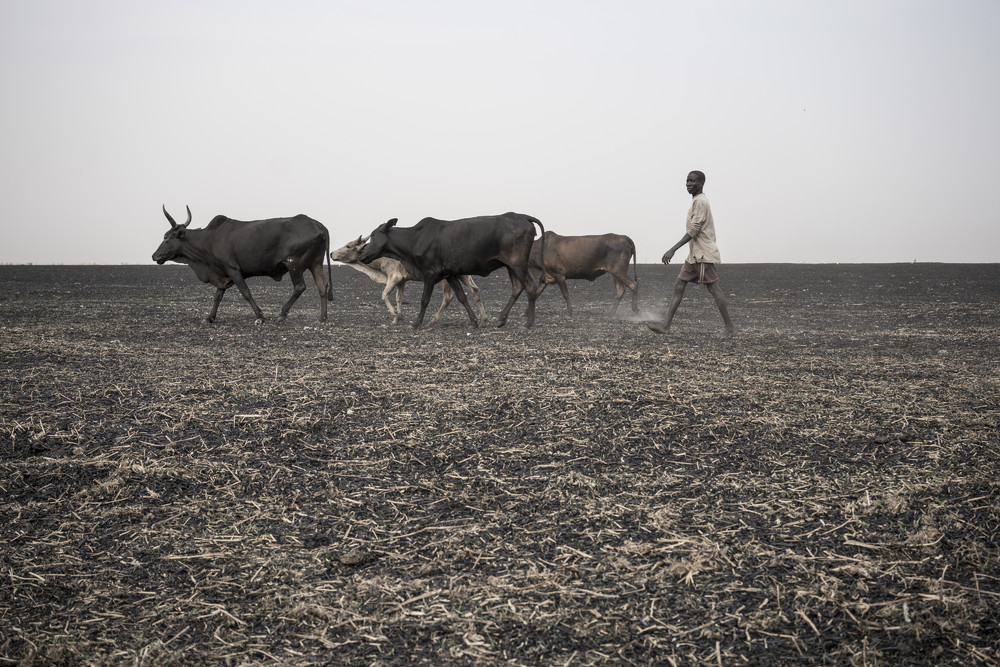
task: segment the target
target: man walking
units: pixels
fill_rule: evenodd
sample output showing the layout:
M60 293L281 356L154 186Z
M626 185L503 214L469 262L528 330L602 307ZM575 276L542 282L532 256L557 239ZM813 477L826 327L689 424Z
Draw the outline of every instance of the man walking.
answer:
M652 331L663 334L668 333L674 316L683 296L688 283L695 282L705 285L714 299L723 319L727 337L735 334L735 328L729 316L727 302L718 282L718 277L715 265L721 261L716 241L714 222L708 200L703 191L706 178L702 171L691 171L687 177L686 186L693 199L686 219L686 232L679 242L663 254L662 263L669 263L676 251L686 244L690 244L689 253L675 283L666 321L646 324Z

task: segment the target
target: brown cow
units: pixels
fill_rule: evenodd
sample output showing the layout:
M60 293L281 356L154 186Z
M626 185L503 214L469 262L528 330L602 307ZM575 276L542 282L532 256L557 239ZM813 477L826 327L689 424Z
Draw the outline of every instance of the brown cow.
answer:
M400 261L387 257L379 258L366 265L359 261L360 253L369 239L361 237L331 252L330 258L363 273L377 283L386 285L381 297L393 318L393 323L398 324L401 318L401 308L403 301L404 282L418 279L408 272ZM470 276L460 276L459 279L475 302L479 314L480 326L486 322L487 315L480 296L480 290ZM454 297L454 291L445 279L442 283L442 301L439 309L431 321L432 325L437 322ZM396 303L394 307L389 298L394 289L396 293Z
M544 269L547 276L539 282L538 291L539 295L547 284L557 283L565 300L571 318L573 313L566 279L585 279L591 281L606 273L611 274L614 280L616 295L615 305L612 314L616 313L626 287L632 292L632 312L638 311L638 281L635 266L636 253L634 243L628 236L616 234L577 236L562 236L547 230L545 234ZM530 257L530 265L533 273L540 274L543 268L540 258L540 244L537 240L533 245ZM628 276L628 266L631 258L633 265L634 280Z

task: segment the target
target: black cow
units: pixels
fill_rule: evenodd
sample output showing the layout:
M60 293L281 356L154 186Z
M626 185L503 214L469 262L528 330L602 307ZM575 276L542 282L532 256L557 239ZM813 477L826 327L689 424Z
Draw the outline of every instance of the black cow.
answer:
M225 291L234 283L257 315L257 324L263 323L264 315L249 291L246 278L258 276L268 276L279 282L287 272L293 284L293 293L280 312L279 321L284 321L291 307L306 289L304 271L310 270L321 297L320 321L327 321L327 300L332 298L332 274L327 261L328 276L325 280L322 272L323 262L329 251L329 233L322 224L304 215L292 217L253 221L238 221L218 214L204 229L187 229L193 216L187 207L187 222L178 225L164 207L163 212L171 226L152 258L158 265L168 261L188 264L202 282L210 283L217 288L212 309L205 321L213 322Z
M507 268L512 288L512 295L498 317L498 326L503 326L512 307L523 290L528 291L527 326L533 325L536 294L536 285L528 270L529 258L536 224L544 235L544 229L540 221L530 216L514 213L508 213L497 216L485 216L449 221L425 218L409 229L395 227L397 220L393 219L375 229L358 260L367 264L378 257L388 257L399 260L409 272L424 282L420 312L413 324L414 329L421 325L435 285L445 278L467 311L474 326L480 325L458 278L464 275L485 276L503 266Z
M635 269L636 251L632 239L624 235L611 233L602 235L562 236L550 231L544 234L545 249L544 262L541 253L541 243L536 241L531 252L531 268L533 273L541 273L543 267L549 278L542 278L538 287L539 295L549 283L558 283L571 317L573 313L566 279L585 279L591 281L606 273L613 277L616 293L616 300L612 314L617 312L626 287L630 290L632 298L632 311L637 312L638 282ZM628 272L630 259L636 279L629 278Z
M376 258L365 264L359 261L360 254L369 240L360 237L331 252L330 258L363 273L376 282L386 286L382 293L381 298L392 315L394 325L401 320L404 288L405 283L417 278L408 272L400 261L387 257ZM471 294L476 304L480 322L486 322L487 316L480 297L480 290L470 276L460 276L459 279L468 291L467 296ZM446 279L442 284L442 299L440 308L431 320L432 325L439 320L447 306L451 303L454 293ZM396 303L393 307L389 296L396 291Z

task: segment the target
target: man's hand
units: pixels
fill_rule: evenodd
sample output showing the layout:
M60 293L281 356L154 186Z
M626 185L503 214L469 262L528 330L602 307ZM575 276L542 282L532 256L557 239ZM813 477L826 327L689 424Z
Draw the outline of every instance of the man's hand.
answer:
M679 242L665 252L661 261L665 264L669 263L676 251L692 240L691 236L685 233L685 234Z

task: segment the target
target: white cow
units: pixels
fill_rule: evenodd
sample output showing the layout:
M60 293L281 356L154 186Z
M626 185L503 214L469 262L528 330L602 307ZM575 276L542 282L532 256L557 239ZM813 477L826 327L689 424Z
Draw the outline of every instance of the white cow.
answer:
M374 281L386 286L382 293L381 297L393 318L394 325L401 320L401 308L403 301L404 282L420 279L409 273L400 261L388 257L378 258L367 265L359 261L359 254L369 239L360 237L329 253L331 260L337 261L365 274ZM480 291L471 276L464 275L459 277L467 292L474 299L479 315L480 326L486 322L487 315L480 297ZM430 323L435 324L454 297L454 292L446 280L442 280L442 301L440 307ZM394 307L389 298L394 289L396 293L396 303Z

